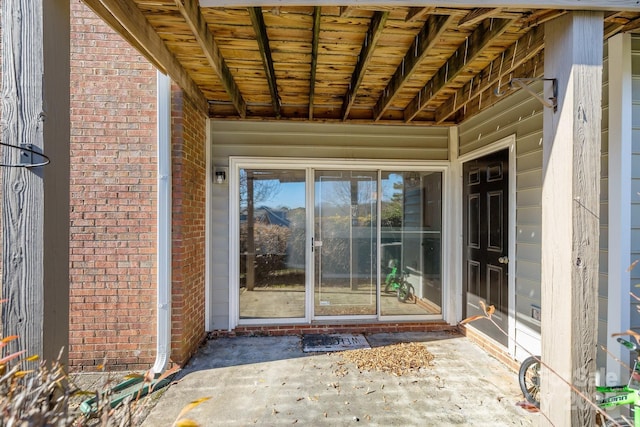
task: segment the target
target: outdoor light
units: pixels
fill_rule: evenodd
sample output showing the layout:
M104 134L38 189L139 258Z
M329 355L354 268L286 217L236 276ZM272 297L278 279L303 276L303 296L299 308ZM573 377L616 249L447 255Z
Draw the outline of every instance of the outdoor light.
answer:
M226 174L224 170L218 170L220 171L215 171L215 177L216 183L221 184L223 184L226 180Z

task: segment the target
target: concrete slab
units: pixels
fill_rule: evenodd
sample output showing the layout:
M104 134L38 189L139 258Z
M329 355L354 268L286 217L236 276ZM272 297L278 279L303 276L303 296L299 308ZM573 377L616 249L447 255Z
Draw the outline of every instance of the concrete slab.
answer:
M339 353L303 353L300 336L223 338L209 341L182 371L177 382L164 391L142 425L148 427L171 426L183 408L196 398L211 397L182 417L197 421L201 426L302 425L354 426L359 425L408 426L452 425L530 426L537 415L528 413L515 404L522 400L515 374L464 337L444 332L432 333L389 333L367 335L372 348L402 342L422 342L435 357L433 365L410 375L396 376L381 372L360 372L354 364L345 361Z

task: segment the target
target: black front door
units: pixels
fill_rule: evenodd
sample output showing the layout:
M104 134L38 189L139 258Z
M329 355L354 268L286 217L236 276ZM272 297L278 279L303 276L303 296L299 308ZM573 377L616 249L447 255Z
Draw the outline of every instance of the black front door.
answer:
M503 150L463 164L464 194L464 220L463 288L466 299L466 310L465 317L482 314L481 302L495 307L495 312L492 317L504 333L490 322L483 320L474 322L473 326L502 344L507 346L508 318L508 204L508 163L509 155L508 150Z

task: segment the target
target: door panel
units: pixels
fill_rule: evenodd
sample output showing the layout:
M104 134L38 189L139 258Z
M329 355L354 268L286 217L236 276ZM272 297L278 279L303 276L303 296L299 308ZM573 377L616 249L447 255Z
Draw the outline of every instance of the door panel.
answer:
M241 169L240 174L239 244L240 258L239 315L240 319L299 319L305 317L306 305L306 267L305 248L306 218L305 195L306 190L304 170Z
M314 294L314 316L338 316L375 315L377 311L377 270L376 266L377 226L377 171L315 171L315 227L313 244L315 269Z
M464 264L463 279L466 301L466 317L482 313L481 303L494 306L496 310L492 318L504 331L508 331L508 238L508 149L463 164L463 170L465 207L464 212ZM474 326L504 345L508 344L508 338L489 322L476 322Z

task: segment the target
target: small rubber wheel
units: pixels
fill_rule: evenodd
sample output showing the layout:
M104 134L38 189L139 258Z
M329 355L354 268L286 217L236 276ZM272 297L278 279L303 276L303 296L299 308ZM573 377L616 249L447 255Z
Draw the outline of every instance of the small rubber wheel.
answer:
M540 404L540 367L539 356L535 357L531 356L524 360L520 367L518 377L521 390L526 400L530 403L539 408Z
M400 285L397 292L397 297L400 302L406 302L406 301L409 296L410 292L408 287L406 283L402 282Z

